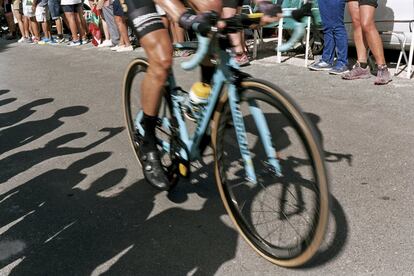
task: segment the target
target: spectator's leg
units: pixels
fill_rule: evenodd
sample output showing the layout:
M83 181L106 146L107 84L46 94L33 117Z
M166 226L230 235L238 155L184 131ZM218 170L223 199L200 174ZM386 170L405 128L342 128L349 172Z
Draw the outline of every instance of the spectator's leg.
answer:
M104 32L105 40L110 40L110 34L108 26L105 20L102 17L102 20L101 20L103 32Z
M84 20L83 15L83 10L82 3L76 5L75 18L75 20L80 37L81 40L86 40L86 30L84 24L83 26L82 17Z
M103 15L108 26L109 31L111 40L114 45L118 45L119 43L120 36L116 25L113 13L113 6L111 5L109 6L104 6L102 10L103 11Z
M375 7L368 5L360 5L360 11L361 25L364 36L373 55L378 65L384 65L386 64L385 60L383 47L382 40L379 34L375 25L375 18L374 20L375 12Z
M69 28L71 32L72 38L73 41L77 41L79 40L77 24L76 23L76 13L74 12L66 12L65 10L65 16L68 22Z
M122 16L119 16L115 15L115 21L116 23L120 34L121 40L120 44L125 45L123 46L127 47L131 45L130 42L128 35L127 27L125 22Z
M14 20L13 14L12 11L11 6L9 3L10 8L9 6L10 11L6 12L5 15L8 25L10 34L14 37L16 34L16 26Z
M39 40L40 35L39 32L38 22L37 22L35 17L33 16L34 17L30 17L30 25L34 39L35 40Z
M334 31L335 36L334 37L336 47L337 55L337 60L336 67L345 66L349 65L348 64L348 38L344 22L345 0L336 0L337 10L337 15L336 23Z
M79 29L81 36L82 40L86 40L87 39L88 29L85 17L84 16L84 11L82 2L81 4L78 4L77 17L77 24L79 24Z
M21 14L19 9L13 9L13 14L17 21L20 32L22 36L27 38L28 37L28 33L24 28L24 26L22 18L22 14Z
M324 47L322 57L322 61L323 61L331 65L333 64L334 60L335 49L336 45L335 44L334 35L333 31L335 23L335 16L332 16L332 11L336 9L335 5L337 1L333 0L320 0L318 1L322 22L323 26L324 40Z
M364 38L362 29L361 24L360 13L360 9L358 1L351 1L349 2L348 3L348 7L349 13L352 19L353 31L353 37L355 45L357 52L357 58L359 63L364 67L366 67L367 61L367 46Z

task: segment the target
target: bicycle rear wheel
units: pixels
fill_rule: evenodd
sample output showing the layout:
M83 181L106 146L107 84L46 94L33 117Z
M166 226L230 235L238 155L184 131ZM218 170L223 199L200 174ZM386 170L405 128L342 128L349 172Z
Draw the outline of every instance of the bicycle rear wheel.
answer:
M149 64L146 59L137 58L128 65L124 78L122 93L125 121L131 144L138 162L138 149L144 135L144 130L141 124L143 113L141 106L141 83L145 76ZM171 129L175 121L171 119L171 113L166 96L164 96L161 103L158 115L159 119L156 126L156 133L157 143L160 154L162 164L172 184L170 188L173 188L178 181L178 166L171 148L173 137Z
M230 217L248 244L266 259L278 265L289 267L301 266L315 254L323 240L328 220L329 210L327 177L322 153L315 130L295 103L281 89L267 82L250 79L242 82L239 88L240 107L247 134L248 147L253 163L258 184L253 184L243 178L245 174L244 164L238 143L235 129L229 122L232 117L226 94L221 100L215 113L212 139L215 153L215 168L216 180L223 203ZM252 105L259 107L270 131L271 140L281 171L281 176L267 163L269 153L265 149L256 124L257 114L250 113Z

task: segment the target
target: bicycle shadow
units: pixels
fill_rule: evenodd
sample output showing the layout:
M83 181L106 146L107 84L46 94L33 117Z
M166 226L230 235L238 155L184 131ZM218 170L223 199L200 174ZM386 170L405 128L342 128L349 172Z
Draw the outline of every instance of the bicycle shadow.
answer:
M45 98L43 99L35 100L20 107L15 110L8 112L0 113L0 128L2 128L12 126L23 120L27 118L31 115L36 112L36 110L32 108L39 106L52 102L53 102L53 98Z
M0 221L5 224L0 230L16 222L9 230L3 233L0 245L6 241L18 241L24 244L23 250L11 253L0 261L0 265L12 263L24 257L12 271L10 275L98 275L102 273L117 275L184 275L190 273L197 275L213 275L223 263L234 258L237 244L237 233L221 220L224 210L215 189L211 189L207 186L180 185L172 194L180 198L198 197L205 202L196 208L182 208L181 204L176 204L165 210L154 210L157 206L158 197L166 195L155 190L142 180L135 182L120 193L108 197L99 196L103 191L107 191L122 181L128 173L124 167L107 172L94 181L86 191L74 187L86 178L85 169L92 167L106 160L112 155L108 152L100 152L85 157L62 169L54 169L36 177L0 198L0 205L5 212L1 212ZM214 182L213 176L203 181L210 184Z
M283 173L282 177L278 178L279 187L274 187L272 191L266 194L278 195L278 205L272 208L273 212L284 214L279 219L280 221L287 220L301 214L305 214L306 206L304 199L311 189L314 182L306 173L310 170L311 162L303 156L303 152L294 150L290 152L288 151L292 144L297 142L297 138L293 134L288 120L282 114L268 113L264 113L267 121L272 138L273 145L275 146ZM339 256L344 248L348 237L348 225L345 212L337 199L330 193L331 204L330 207L330 222L324 242L319 250L311 260L301 268L308 268L322 265L333 260ZM267 160L266 154L256 133L258 133L254 119L249 115L244 118L247 133L250 135L250 139L255 136L257 141L250 150L256 154L252 156L257 176L261 179L271 178L263 160ZM227 149L223 156L230 156L228 160L238 160L233 162L227 161L229 168L240 168L233 172L237 179L244 178L245 176L244 168L237 142L234 138L225 138ZM325 162L332 163L336 163L344 161L350 166L352 166L352 154L337 153L324 150L325 156ZM323 136L321 131L318 127L321 118L318 115L310 113L306 113L309 120L313 125L323 149ZM241 194L254 193L254 188L247 191L237 187L235 194ZM293 205L288 203L289 197L293 197L296 201ZM243 208L252 208L247 201ZM229 185L237 185L229 180ZM223 162L226 163L226 158L223 158ZM256 188L257 193L261 192ZM250 197L254 198L255 194ZM276 224L273 219L272 223Z
M83 114L87 112L89 108L82 106L73 106L69 107L63 108L55 112L50 118L22 123L6 129L0 131L0 154L4 153L34 141L58 128L64 124L63 118L77 116Z

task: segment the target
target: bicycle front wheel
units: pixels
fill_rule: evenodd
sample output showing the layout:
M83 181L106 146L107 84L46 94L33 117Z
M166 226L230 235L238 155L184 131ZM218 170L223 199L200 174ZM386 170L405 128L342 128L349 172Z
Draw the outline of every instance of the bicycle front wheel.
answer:
M215 155L215 168L216 180L223 203L230 217L248 244L266 259L278 265L288 267L300 266L306 262L315 254L322 242L327 226L329 211L329 196L327 177L322 153L317 134L305 116L289 96L277 87L267 82L250 79L242 82L238 90L240 112L246 129L247 147L252 161L256 178L256 184L246 179L246 163L241 152L237 134L238 123L231 124L232 114L226 95L221 99L214 116L214 124L212 137ZM272 153L274 158L270 161ZM273 167L270 163L278 165Z

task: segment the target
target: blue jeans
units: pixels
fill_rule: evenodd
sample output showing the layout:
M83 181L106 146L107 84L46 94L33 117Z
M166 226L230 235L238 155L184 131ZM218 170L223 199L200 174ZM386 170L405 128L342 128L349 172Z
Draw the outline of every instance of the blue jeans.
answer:
M318 0L319 8L323 26L324 40L324 48L322 56L322 60L330 64L334 64L335 51L337 56L337 61L336 66L342 66L348 64L348 41L347 34L344 23L344 15L346 0Z

